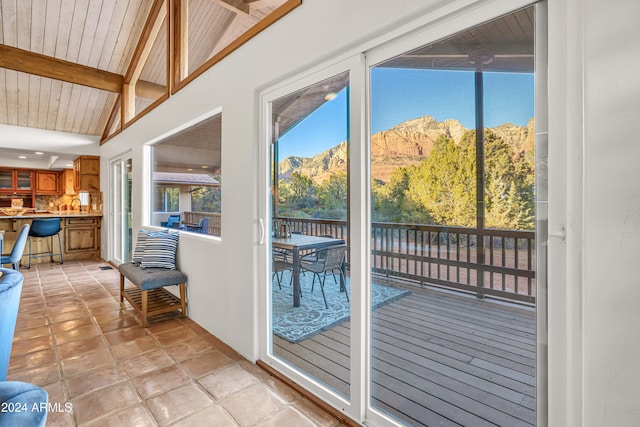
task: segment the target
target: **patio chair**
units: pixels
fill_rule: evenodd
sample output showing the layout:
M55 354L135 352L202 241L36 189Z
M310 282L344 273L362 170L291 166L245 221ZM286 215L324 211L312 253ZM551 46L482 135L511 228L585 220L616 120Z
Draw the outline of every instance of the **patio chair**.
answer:
M159 224L163 227L173 228L175 224L179 224L180 222L180 215L169 215L168 220L162 222Z
M313 253L308 251L303 255L305 256L307 261L319 262L318 256L324 256L325 252L321 251ZM323 234L318 236L318 237L329 238L333 239L334 237L333 235L329 234ZM333 279L336 284L338 283L336 278L335 275L332 275Z
M285 271L293 271L293 264L284 260L279 259L274 256L272 263L272 278L275 278L278 284L280 291L281 289L281 284L283 276ZM290 280L290 286L292 282L292 276Z
M343 275L343 266L345 261L346 249L346 244L338 244L314 251L301 258L301 267L302 271L309 271L314 274L311 291L314 289L316 276L317 276L320 284L325 306L328 310L328 306L324 289L324 284L327 273L334 275L339 273L345 284L345 294L348 302L349 300L348 292L346 288L346 279ZM322 272L322 278L320 275Z
M14 270L19 270L19 266L26 244L30 228L30 224L24 224L15 242L12 250L10 254L1 256L0 264L3 265L7 264L11 264Z
M210 219L209 217L203 217L205 218L201 218L198 224L185 224L187 232L188 231L190 231L199 233L208 234L209 223Z

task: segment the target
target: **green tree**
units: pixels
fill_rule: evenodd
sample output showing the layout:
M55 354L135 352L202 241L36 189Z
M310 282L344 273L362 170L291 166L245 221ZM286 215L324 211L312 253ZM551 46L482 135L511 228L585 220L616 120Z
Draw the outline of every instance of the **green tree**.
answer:
M316 189L317 199L317 204L318 208L311 216L329 219L347 220L347 174L343 172L339 172L331 175L328 179L324 180L320 186Z
M315 196L316 190L314 183L310 178L295 171L288 180L281 179L279 183L279 210L278 214L282 216L286 216L305 217L310 216L312 209L316 204Z
M443 135L438 138L429 157L418 165L410 167L409 172L410 177L408 195L412 200L420 204L430 215L436 224L463 226L475 226L475 147L471 142L474 138L468 131L459 144Z
M508 229L533 229L533 170L524 156L515 156L513 148L489 130L485 130L485 227Z
M216 186L210 187L206 187L194 188L190 188L191 194L191 207L192 211L201 212L221 213L221 186ZM216 181L221 182L221 175L211 175Z
M399 167L393 170L387 183L375 181L372 182L372 192L373 220L381 222L392 222L425 224L432 223L433 221L428 209L424 208L421 204L415 202L410 196L408 191L411 180L411 172L410 168L404 167Z

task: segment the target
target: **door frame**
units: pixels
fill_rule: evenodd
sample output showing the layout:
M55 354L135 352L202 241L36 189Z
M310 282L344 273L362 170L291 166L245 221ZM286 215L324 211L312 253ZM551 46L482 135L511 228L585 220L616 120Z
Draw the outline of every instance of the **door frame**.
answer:
M267 291L271 276L271 249L269 244L271 233L271 144L272 137L271 120L271 101L344 72L349 72L349 156L353 156L353 141L360 141L362 132L361 127L362 119L361 102L354 102L355 97L359 97L359 91L354 92L352 88L353 82L362 79L363 55L354 55L348 58L313 68L306 73L284 81L280 84L261 93L259 100L261 108L261 130L259 152L260 191L259 204L260 239L259 246L259 280L261 291L259 297L259 323L258 332L259 358L265 363L290 378L352 418L357 418L361 405L355 405L337 392L305 375L292 365L272 354L271 312L269 295ZM361 317L352 304L351 340L352 350L354 341L359 339L359 323L356 319ZM351 299L359 298L360 288L351 276ZM353 350L350 355L351 371L351 397L353 392L354 376L354 355ZM349 184L354 185L351 169L348 173ZM350 197L348 212L353 207L354 198ZM357 372L355 381L362 382ZM352 256L355 254L352 246ZM358 120L352 119L358 116Z
M109 234L109 252L108 256L109 260L117 264L125 262L123 248L125 227L126 221L122 208L123 204L121 203L117 207L115 199L118 195L122 203L123 190L125 183L125 172L124 166L127 160L130 160L133 168L133 155L131 150L126 152L109 159L109 185L110 189L109 206L109 230L112 230ZM119 163L121 169L119 187L116 192L115 185L115 179L114 166ZM117 226L116 215L118 211L121 215L120 222L120 227ZM119 250L120 254L116 254Z

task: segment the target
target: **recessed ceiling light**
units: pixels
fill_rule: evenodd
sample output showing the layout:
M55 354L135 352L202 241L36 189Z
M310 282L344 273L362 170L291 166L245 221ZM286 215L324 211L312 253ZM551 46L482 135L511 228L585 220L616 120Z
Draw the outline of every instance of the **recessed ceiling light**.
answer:
M38 155L42 155L45 153L38 151L36 151L35 154Z
M203 165L201 166L203 169L207 169L209 167L207 165Z
M27 159L27 156L23 155L19 155L19 157L18 155L19 159Z
M330 101L334 99L337 95L335 92L330 92L325 95L325 99L326 101Z
M187 171L193 171L193 169L192 168L188 168Z

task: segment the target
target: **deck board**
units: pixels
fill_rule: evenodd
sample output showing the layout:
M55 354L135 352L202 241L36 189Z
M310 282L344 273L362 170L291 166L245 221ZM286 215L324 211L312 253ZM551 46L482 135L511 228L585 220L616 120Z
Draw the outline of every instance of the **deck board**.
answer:
M525 426L536 425L535 341L536 319L533 309L442 291L435 288L411 288L412 294L375 309L373 323L373 379L372 390L374 406L410 425ZM346 322L297 344L293 344L274 336L274 353L347 396L349 383L349 349L350 323Z

